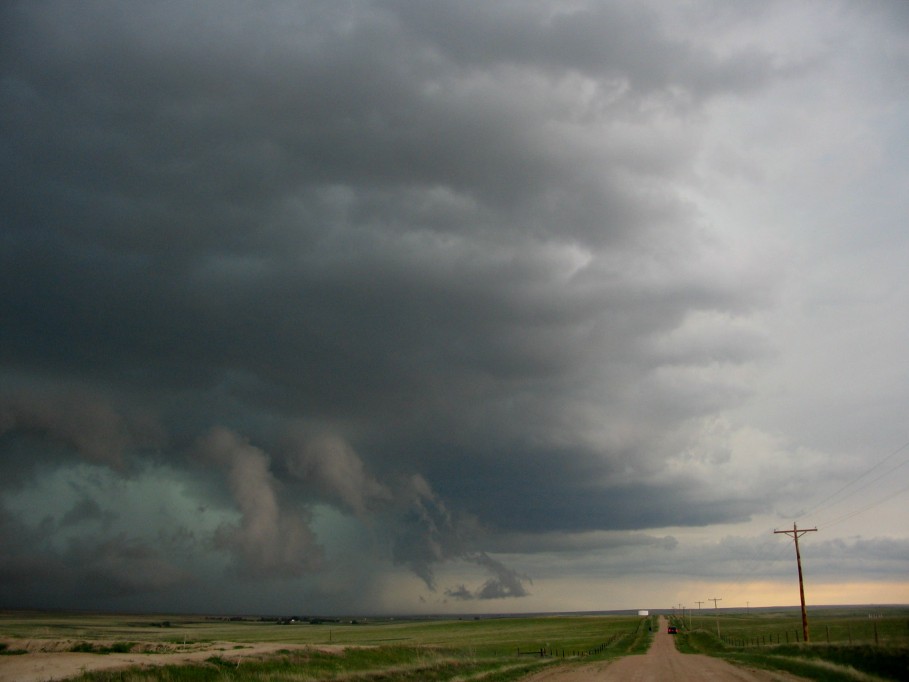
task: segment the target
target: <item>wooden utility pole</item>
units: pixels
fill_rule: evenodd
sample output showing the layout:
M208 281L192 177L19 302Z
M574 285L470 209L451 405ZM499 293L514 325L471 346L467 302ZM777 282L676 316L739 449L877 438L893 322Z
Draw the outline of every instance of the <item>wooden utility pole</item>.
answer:
M718 609L717 602L722 600L722 598L708 598L709 601L714 601L715 609L715 616L717 631L717 637L720 638L720 630L718 618Z
M799 530L794 522L792 530L774 531L775 534L783 534L790 535L794 540L796 553L799 582L799 587L801 607L801 612L804 642L809 642L809 631L804 592L803 579L799 545L799 537L809 532L816 532L818 528L803 529Z
M694 602L698 605L699 617L700 617L701 604L705 602L701 601L696 601Z

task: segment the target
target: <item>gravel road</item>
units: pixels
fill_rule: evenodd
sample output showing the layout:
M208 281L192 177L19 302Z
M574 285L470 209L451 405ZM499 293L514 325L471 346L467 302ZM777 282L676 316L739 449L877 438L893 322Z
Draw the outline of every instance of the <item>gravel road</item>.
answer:
M667 624L664 617L660 617L658 629L651 646L646 655L629 656L610 662L601 662L579 667L575 666L563 666L549 669L526 678L525 682L580 682L585 681L608 682L712 682L795 682L804 679L784 673L739 668L719 659L702 655L682 654L677 651L673 637L667 633Z

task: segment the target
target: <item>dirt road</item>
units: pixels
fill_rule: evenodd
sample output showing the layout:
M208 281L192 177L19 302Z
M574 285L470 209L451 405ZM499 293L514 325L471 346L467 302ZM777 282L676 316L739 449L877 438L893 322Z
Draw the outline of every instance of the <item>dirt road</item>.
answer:
M583 682L587 681L606 682L701 682L708 681L727 682L794 682L802 679L789 674L739 668L721 660L703 655L681 654L676 649L673 637L667 633L666 619L661 616L657 633L647 654L622 658L612 662L602 662L580 667L567 666L550 669L527 678L526 682Z

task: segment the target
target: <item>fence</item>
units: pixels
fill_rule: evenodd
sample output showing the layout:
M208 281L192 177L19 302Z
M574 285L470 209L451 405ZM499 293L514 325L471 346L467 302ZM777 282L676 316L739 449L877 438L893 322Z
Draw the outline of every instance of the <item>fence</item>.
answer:
M638 621L633 632L622 635L614 633L607 641L587 649L569 649L553 647L542 647L525 650L517 649L517 656L562 657L560 658L591 656L604 653L608 647L616 644L617 640L619 645L625 640L630 637L632 641L640 636L645 625L653 622L648 617L644 617ZM648 631L652 631L652 625Z
M547 648L543 647L525 651L517 650L517 655L529 655L543 657L555 657L560 656L560 658L590 656L605 652L608 645L614 642L617 637L615 634L608 641L586 650L571 650Z
M863 644L871 644L898 643L904 646L909 640L909 619L905 623L905 627L901 628L892 618L882 622L877 619L868 619L867 621L849 620L844 622L820 623L810 628L810 643ZM783 644L804 643L801 628L775 629L769 632L750 628L744 632L728 631L720 637L724 644L742 648L775 646Z

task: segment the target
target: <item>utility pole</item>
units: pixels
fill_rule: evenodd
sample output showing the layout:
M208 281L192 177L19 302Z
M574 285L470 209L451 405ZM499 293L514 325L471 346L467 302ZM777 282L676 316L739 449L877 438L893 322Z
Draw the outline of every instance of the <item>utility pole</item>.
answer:
M715 615L717 631L717 637L720 638L720 630L718 618L718 609L717 602L722 600L722 598L708 598L709 601L714 601L715 609Z
M775 530L774 534L784 534L792 536L795 544L799 583L799 587L801 606L801 612L804 642L809 642L809 632L807 615L805 601L803 581L803 576L798 539L808 532L816 532L817 528L804 529L799 530L794 522L792 530L779 531Z
M701 601L696 601L694 602L698 605L699 617L700 617L701 604L705 602Z

